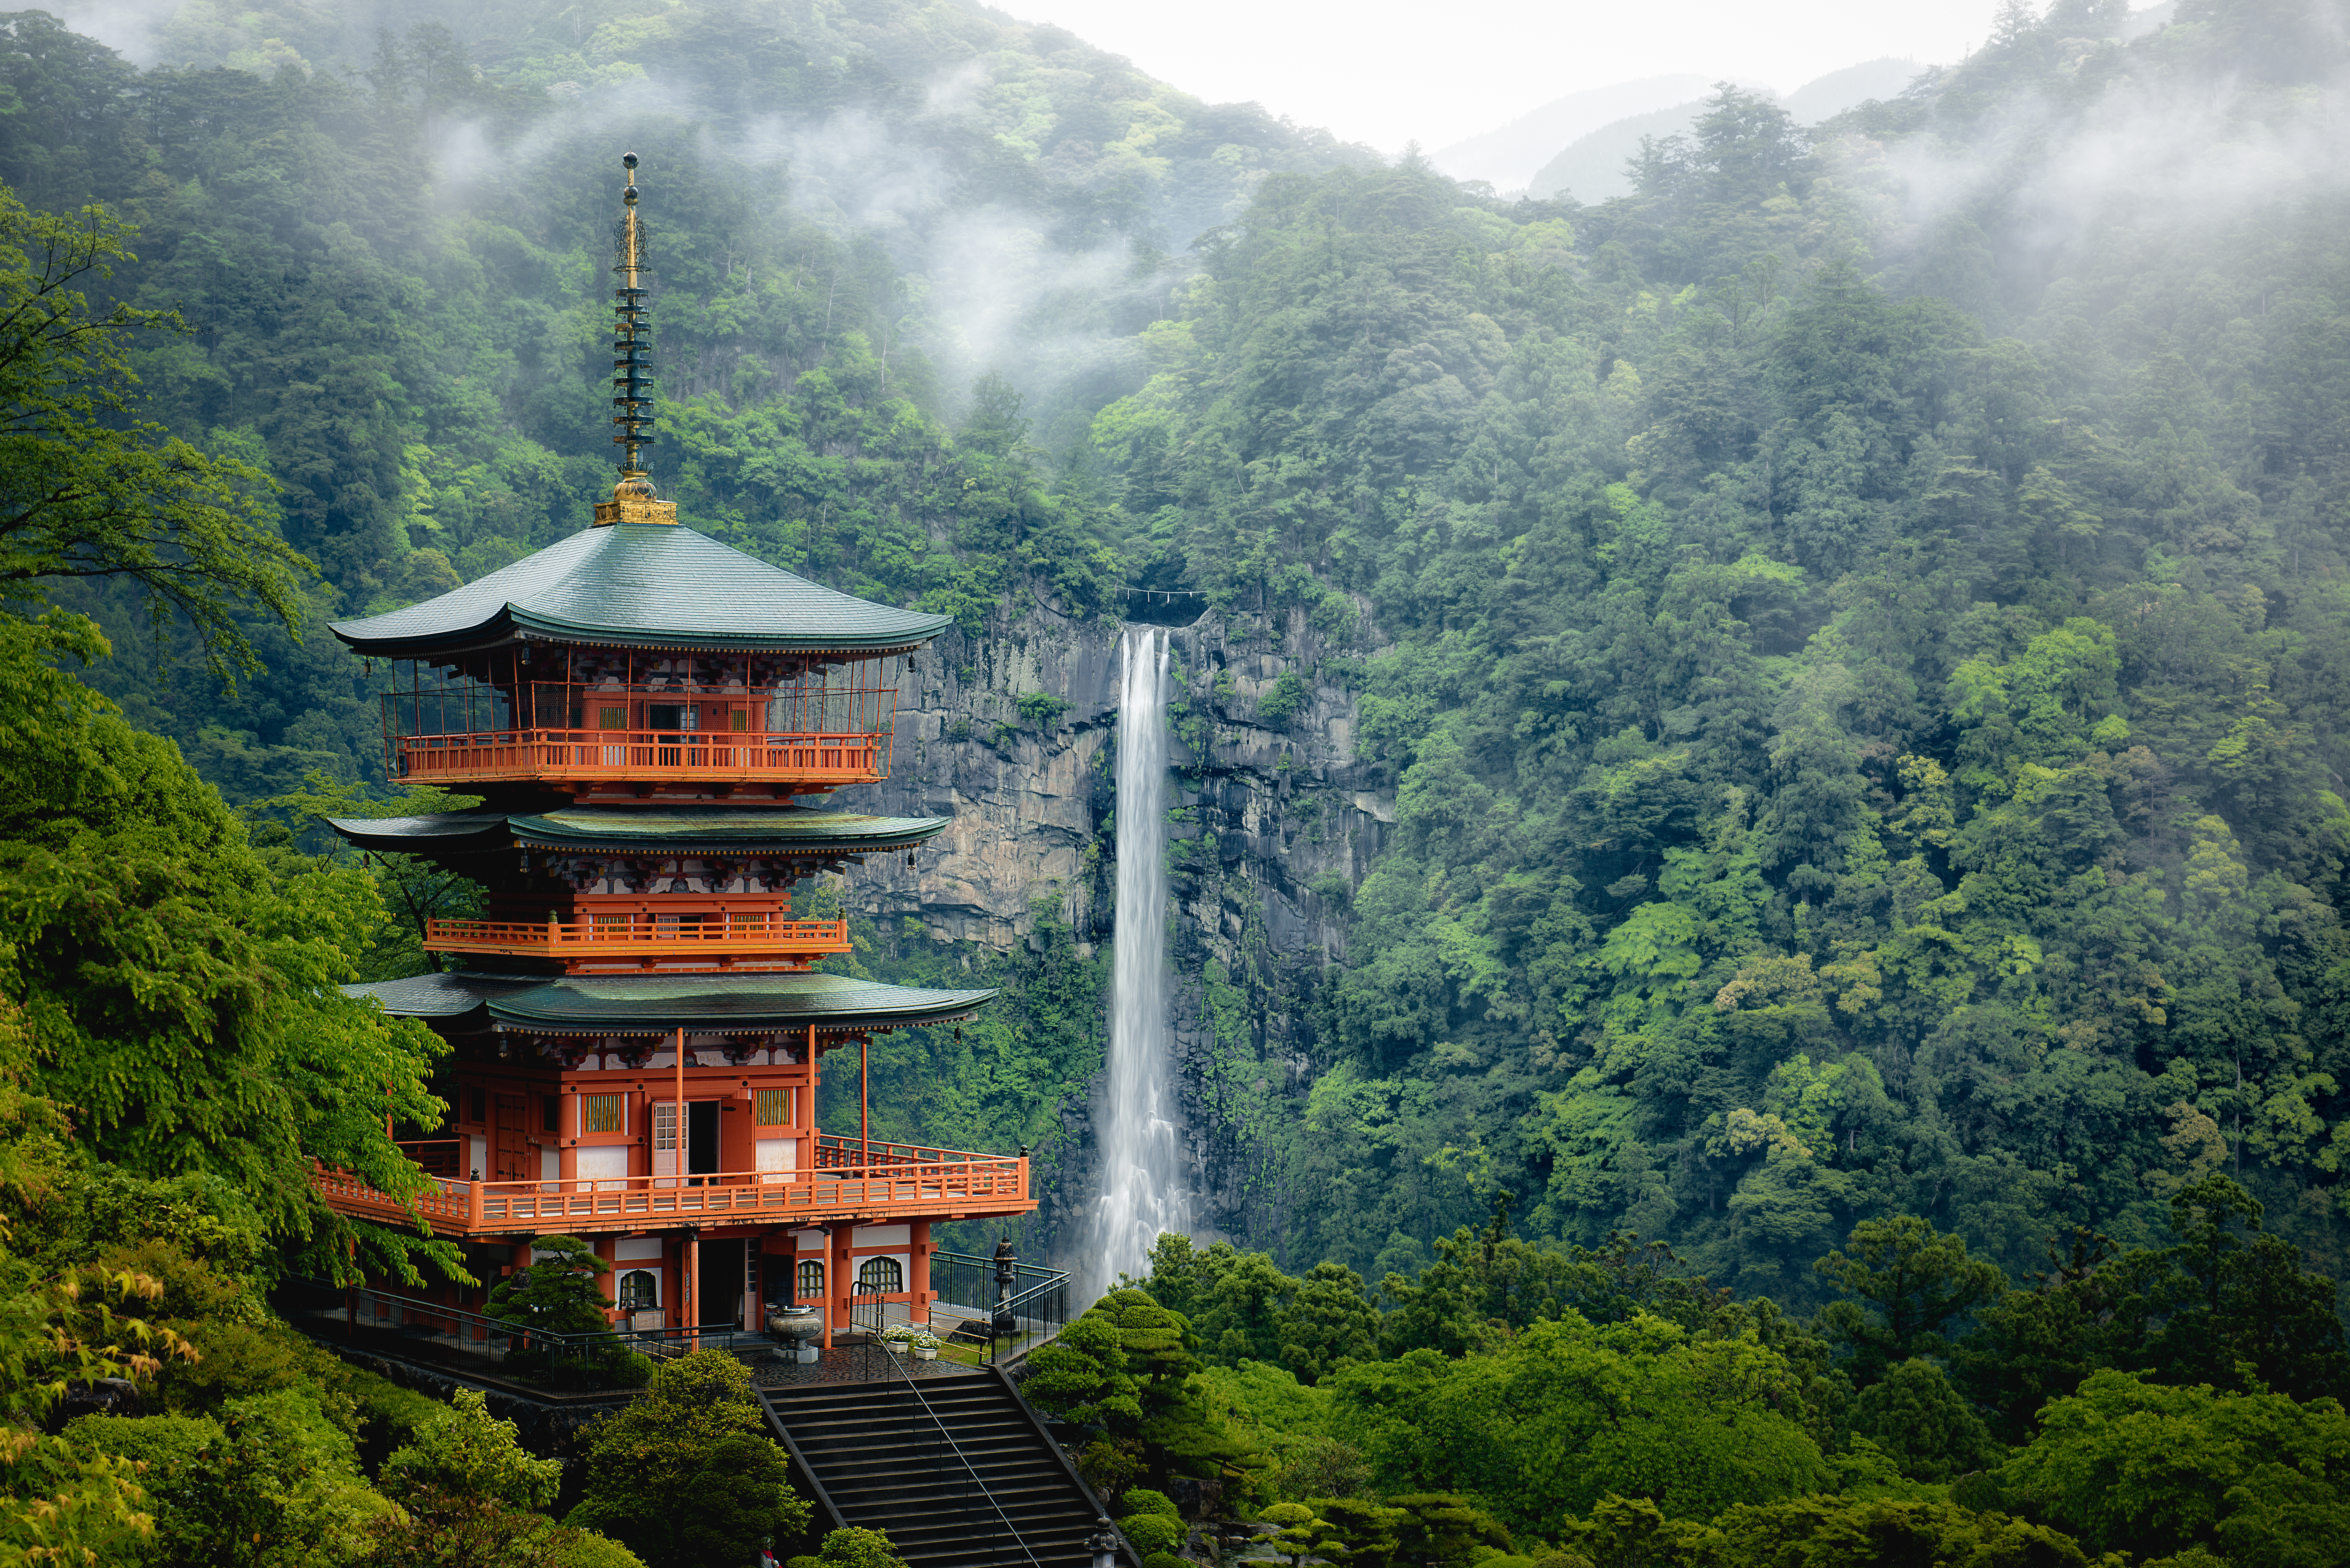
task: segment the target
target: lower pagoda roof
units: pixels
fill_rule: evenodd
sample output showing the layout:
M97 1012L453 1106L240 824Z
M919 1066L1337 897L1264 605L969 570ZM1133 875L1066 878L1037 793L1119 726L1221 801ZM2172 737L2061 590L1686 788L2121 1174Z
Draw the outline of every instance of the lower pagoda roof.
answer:
M897 986L848 976L816 972L541 978L461 971L345 986L345 994L375 999L390 1015L455 1023L479 1013L477 1022L520 1032L556 1034L667 1034L681 1027L693 1033L815 1027L820 1033L850 1034L961 1021L999 993L994 989L957 991Z
M893 817L779 805L755 808L715 806L650 809L577 807L536 814L473 811L385 818L327 818L328 825L356 847L439 859L533 847L591 854L691 856L702 854L790 855L828 857L913 848L951 826L946 817Z

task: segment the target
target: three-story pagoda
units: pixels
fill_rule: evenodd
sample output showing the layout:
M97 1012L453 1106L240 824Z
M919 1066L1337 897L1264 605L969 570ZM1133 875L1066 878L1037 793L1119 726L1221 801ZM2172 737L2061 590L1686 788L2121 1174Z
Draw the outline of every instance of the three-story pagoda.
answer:
M622 199L612 419L621 463L612 498L596 504L592 526L437 599L331 628L357 654L390 660L396 681L384 700L386 766L394 783L429 784L483 797L481 808L405 819L338 819L332 826L355 846L416 855L479 880L487 890L482 919L427 923L426 947L452 966L442 972L349 989L421 1020L454 1047L454 1098L443 1136L408 1147L440 1183L421 1212L437 1232L529 1262L525 1244L551 1233L588 1239L610 1269L619 1311L637 1324L758 1328L763 1302L791 1300L823 1306L828 1336L873 1297L920 1323L929 1313L931 1226L1027 1212L1027 1159L874 1142L861 1113L856 1137L816 1125L816 1095L826 1056L853 1044L862 1064L876 1034L966 1019L994 993L891 986L823 971L826 957L849 950L846 921L793 918L793 885L872 856L913 853L948 825L941 818L889 818L833 809L834 792L889 776L898 677L950 618L858 600L758 561L677 523L676 505L656 498L642 450L651 443L649 333L632 154ZM343 1213L395 1224L413 1220L408 1207L358 1182L320 1179L326 1202Z

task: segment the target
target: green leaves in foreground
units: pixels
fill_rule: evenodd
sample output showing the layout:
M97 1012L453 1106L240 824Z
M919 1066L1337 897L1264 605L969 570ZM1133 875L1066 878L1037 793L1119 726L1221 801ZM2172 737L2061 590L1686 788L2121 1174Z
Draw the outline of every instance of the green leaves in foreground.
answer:
M143 593L159 631L176 612L193 623L213 675L224 681L260 670L260 660L235 619L244 599L256 601L291 628L300 622L299 586L314 570L277 534L267 498L275 483L263 470L234 459L211 456L139 414L143 401L129 360L134 334L188 331L176 310L145 310L120 303L94 311L81 288L110 278L115 265L130 262L131 228L95 204L69 216L31 211L11 192L0 187L0 597L25 597L60 579L128 576Z
M701 1351L665 1364L655 1373L645 1396L588 1428L581 1438L582 1498L566 1522L619 1540L652 1568L697 1568L705 1563L746 1562L765 1539L793 1536L806 1526L812 1509L788 1485L784 1452L768 1436L746 1369L725 1352Z
M52 665L52 659L101 658L107 646L88 621L55 610L35 623L0 614L0 992L20 1011L32 1036L25 1087L64 1106L81 1147L142 1177L214 1174L234 1185L278 1240L382 1242L386 1268L413 1273L389 1231L359 1234L318 1206L309 1184L314 1161L353 1171L396 1195L417 1191L424 1180L390 1144L387 1120L437 1126L442 1107L425 1087L431 1064L446 1048L429 1031L337 990L385 921L371 879L363 872L255 850L242 824L164 739L134 730L110 704ZM347 1266L348 1246L319 1246L320 1268Z
M2332 1398L2302 1405L2278 1394L2226 1394L2207 1386L2164 1387L2119 1372L2101 1372L2085 1380L2075 1396L2054 1401L2041 1413L2041 1436L1997 1473L2004 1497L2079 1536L2094 1549L2120 1546L2148 1556L2201 1547L2220 1553L2235 1568L2283 1568L2350 1560L2350 1417Z

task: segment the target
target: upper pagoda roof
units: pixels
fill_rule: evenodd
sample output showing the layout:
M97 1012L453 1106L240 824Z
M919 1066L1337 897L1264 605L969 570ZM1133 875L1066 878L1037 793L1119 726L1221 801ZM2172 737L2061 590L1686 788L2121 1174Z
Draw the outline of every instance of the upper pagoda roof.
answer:
M523 638L614 646L879 654L918 648L951 626L952 617L887 607L816 585L683 526L625 524L587 529L470 584L419 604L375 617L330 623L330 630L355 651L378 657L415 658L464 651Z

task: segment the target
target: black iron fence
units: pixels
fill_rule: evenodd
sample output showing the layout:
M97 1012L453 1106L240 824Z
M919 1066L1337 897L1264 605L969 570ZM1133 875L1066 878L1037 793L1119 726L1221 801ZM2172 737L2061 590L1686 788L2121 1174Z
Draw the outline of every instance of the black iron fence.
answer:
M764 1347L765 1336L745 1335L736 1324L584 1333L558 1333L374 1287L347 1287L315 1279L296 1279L281 1287L280 1304L290 1317L308 1321L314 1331L331 1332L338 1322L348 1331L396 1334L403 1343L477 1356L499 1364L504 1372L556 1388L583 1390L641 1386L657 1364L700 1347L732 1349L738 1340L756 1339Z
M1074 1301L1074 1281L1068 1272L1010 1261L1010 1282L1003 1281L996 1260L941 1250L931 1256L930 1278L934 1299L930 1327L942 1337L980 1345L982 1361L1008 1361L1056 1337L1082 1307Z

